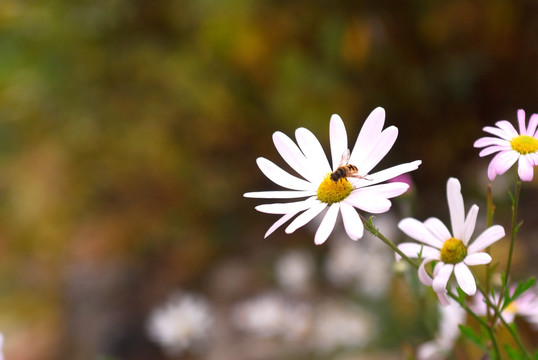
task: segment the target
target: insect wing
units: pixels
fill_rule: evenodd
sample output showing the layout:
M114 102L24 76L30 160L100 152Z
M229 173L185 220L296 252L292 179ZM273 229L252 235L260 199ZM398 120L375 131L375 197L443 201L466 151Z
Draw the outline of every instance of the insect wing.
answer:
M350 157L350 150L348 149L346 149L342 155L340 163L338 167L341 167L348 164Z

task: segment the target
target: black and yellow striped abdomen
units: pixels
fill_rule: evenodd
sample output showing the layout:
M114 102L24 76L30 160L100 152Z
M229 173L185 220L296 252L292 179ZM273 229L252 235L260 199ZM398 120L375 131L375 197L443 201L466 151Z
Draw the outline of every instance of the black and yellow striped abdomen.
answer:
M358 172L358 168L356 166L349 164L337 168L333 173L331 173L330 177L334 182L338 182L338 180L339 180L357 172Z

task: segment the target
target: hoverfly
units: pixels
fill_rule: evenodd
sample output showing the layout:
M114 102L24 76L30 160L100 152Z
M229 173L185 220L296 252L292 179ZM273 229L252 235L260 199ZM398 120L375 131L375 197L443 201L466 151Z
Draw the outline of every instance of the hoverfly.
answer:
M341 179L348 177L352 177L360 179L370 180L365 177L358 174L358 168L354 165L348 164L350 157L350 150L346 149L342 155L341 160L339 166L335 171L330 174L330 178L335 182L337 182Z

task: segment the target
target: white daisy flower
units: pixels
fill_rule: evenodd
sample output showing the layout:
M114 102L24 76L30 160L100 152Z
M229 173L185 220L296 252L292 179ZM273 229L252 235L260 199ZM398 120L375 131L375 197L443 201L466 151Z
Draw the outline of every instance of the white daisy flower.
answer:
M302 178L289 174L269 160L261 157L257 159L257 163L262 172L275 183L290 190L275 191L250 192L243 195L251 198L280 199L307 198L300 201L259 205L255 208L260 212L283 215L266 231L265 238L295 216L299 215L285 228L286 233L292 233L309 222L326 209L326 211L314 239L316 244L322 244L330 235L335 225L339 213L341 213L344 226L349 237L356 240L363 236L364 227L355 208L374 214L386 212L391 206L390 198L400 195L408 189L409 184L398 182L379 184L397 176L417 169L422 161L415 161L399 165L375 173L369 173L384 157L392 147L398 135L398 129L393 125L383 130L385 110L378 106L367 118L359 134L353 150L349 152L347 133L342 119L337 115L332 115L330 123L330 143L332 164L331 168L321 145L313 133L305 128L296 129L297 146L287 135L277 131L273 135L274 144L282 157ZM349 162L348 173L344 169L336 170Z
M442 304L448 305L448 300L446 294L446 286L453 272L460 288L467 294L473 296L476 292L476 283L473 275L468 266L480 265L490 263L492 259L490 255L481 251L505 236L504 228L499 225L494 225L483 232L469 245L475 227L479 206L473 205L465 217L464 204L460 182L455 178L450 178L447 183L447 196L452 228L452 234L448 229L439 219L432 217L423 222L409 217L401 220L398 226L405 234L422 243L403 243L397 246L407 257L416 258L420 257L424 259L419 268L418 275L421 282L428 286L432 286ZM437 261L433 273L433 280L429 275L424 266L433 261Z
M497 152L488 166L488 176L491 181L498 175L502 175L518 160L518 172L519 176L522 181L532 181L533 177L533 168L538 165L538 114L533 114L530 118L528 127L525 126L525 112L521 108L517 113L520 132L518 133L512 124L505 120L498 121L495 127L484 127L483 130L497 137L483 137L474 142L474 147L479 148L483 148L479 154L480 158Z

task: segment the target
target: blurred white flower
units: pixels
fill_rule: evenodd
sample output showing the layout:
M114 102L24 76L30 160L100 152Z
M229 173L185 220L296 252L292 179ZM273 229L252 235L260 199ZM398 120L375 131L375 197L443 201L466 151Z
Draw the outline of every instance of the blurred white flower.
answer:
M328 302L318 306L315 311L314 326L313 332L310 336L311 344L314 349L318 351L327 352L340 348L358 349L363 347L376 336L377 329L377 325L375 321L367 311L355 304L345 303Z
M417 360L439 360L446 359L450 353L460 333L459 327L458 325L465 323L466 312L457 302L452 299L449 299L449 303L446 307L439 304L440 317L439 324L439 329L434 340L423 344L417 349Z
M149 337L163 347L164 351L169 355L176 355L188 350L196 350L207 340L213 320L208 302L200 296L189 293L178 292L171 295L167 302L153 310L150 315L147 326Z
M391 251L378 239L366 233L364 241L355 243L339 239L331 244L331 247L325 262L324 269L327 278L333 285L345 287L352 286L358 293L373 297L379 297L384 295L387 291L390 285L393 271L393 257ZM397 229L396 224L396 220L391 214L383 214L375 217L374 223L387 238L394 239L395 234Z
M281 337L287 340L294 341L305 337L311 326L311 308L306 304L292 302L280 294L273 292L268 292L246 300L235 305L232 310L232 321L236 328L248 333L265 338L274 337Z
M2 333L0 333L0 360L4 360L3 350L4 342L4 337Z
M314 262L312 257L309 252L295 250L291 250L284 254L276 261L275 268L275 274L278 284L284 289L292 293L302 293L306 291L311 287L314 268Z

